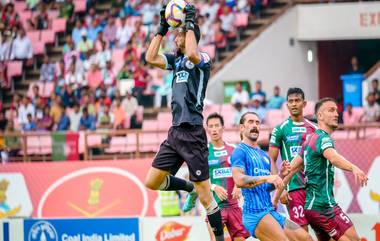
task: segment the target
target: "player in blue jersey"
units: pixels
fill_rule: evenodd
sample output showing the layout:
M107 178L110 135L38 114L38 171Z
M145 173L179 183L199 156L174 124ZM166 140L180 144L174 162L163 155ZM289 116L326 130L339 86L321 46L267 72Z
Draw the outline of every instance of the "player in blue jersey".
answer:
M271 166L270 157L263 151L259 147L257 141L260 129L260 120L257 114L253 112L247 112L241 117L239 127L242 138L242 142L236 147L231 157L233 177L236 185L242 188L242 193L244 198L243 215L243 224L251 235L263 241L310 240L312 239L307 232L294 222L288 220L277 212L272 204L270 193L274 188L283 188L283 182L280 176L270 174Z

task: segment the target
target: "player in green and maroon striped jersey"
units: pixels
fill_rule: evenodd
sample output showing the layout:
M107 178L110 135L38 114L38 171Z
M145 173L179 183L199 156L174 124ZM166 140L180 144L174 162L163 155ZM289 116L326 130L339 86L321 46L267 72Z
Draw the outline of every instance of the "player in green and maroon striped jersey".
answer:
M362 186L366 185L368 179L364 172L352 163L348 161L335 150L334 142L329 135L338 127L338 109L335 100L330 98L323 98L316 104L315 111L318 121L318 129L314 134L310 135L304 144L301 153L291 161L291 173L284 178L284 183L287 183L296 170L304 165L306 180L306 193L305 214L311 225L315 230L319 240L325 241L331 238L337 241L358 241L359 237L351 221L335 201L333 193L334 179L334 167L352 172L356 180ZM278 198L278 193L275 198Z
M269 154L272 161L272 173L277 174L277 168L275 163L280 152L282 160L291 161L294 157L298 155L307 136L315 132L317 128L315 124L303 117L303 110L306 105L304 92L299 88L289 88L287 95L287 107L291 116L273 129L270 140ZM304 212L304 207L306 195L304 175L304 171L298 171L292 178L289 183L287 190L289 198L286 203L290 219L308 231L308 225L309 223L305 217ZM275 202L274 206L278 206Z
M216 113L215 113L208 116L206 122L207 127L206 130L209 136L210 141L208 146L209 154L208 159L211 187L215 199L222 213L222 223L226 226L233 241L245 241L250 235L243 225L242 218L242 211L238 204L238 200L241 196L240 189L236 187L233 180L231 167L230 158L235 146L224 141L223 139L224 121L222 116ZM194 206L195 200L189 195L184 206L184 211L187 211ZM209 226L209 232L212 240L215 240L212 232Z

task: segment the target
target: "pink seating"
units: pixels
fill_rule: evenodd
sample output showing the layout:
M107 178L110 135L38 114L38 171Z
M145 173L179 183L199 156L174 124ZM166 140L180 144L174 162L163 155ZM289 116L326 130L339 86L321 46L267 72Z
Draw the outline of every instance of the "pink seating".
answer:
M364 111L363 107L353 107L352 110L353 114L355 115L359 118L363 115Z
M268 130L264 130L264 128L268 127L264 125L260 125L262 126L259 128L261 128L259 137L258 141L263 142L267 142L269 139L270 131Z
M36 136L28 136L27 139L27 153L28 155L39 154L40 150L40 137Z
M221 108L221 112L223 115L227 112L232 112L232 114L235 110L233 105L229 103L224 103L226 104L222 104Z
M124 49L114 49L112 52L112 59L114 68L116 72L119 72L122 68L124 64Z
M236 130L225 130L223 136L225 140L229 143L236 144L240 142L241 141L239 132L236 128Z
M159 114L158 112L157 120L159 124L158 127L159 130L167 130L171 127L172 121L172 116L170 112L160 112Z
M224 126L227 128L232 128L234 123L233 123L234 121L235 111L223 111L221 112L224 119Z
M43 42L45 44L53 44L55 41L55 32L53 30L45 29L47 30L42 30L41 33L41 42Z
M102 137L101 135L87 135L87 146L90 147L95 147L101 145L101 141Z
M59 11L57 10L49 10L48 15L48 16L50 20L54 20L54 19L58 18L59 14Z
M336 130L338 131L334 131L331 136L335 140L343 140L352 139L356 139L356 130Z
M79 131L79 137L78 150L80 154L83 154L85 150L85 135L84 131Z
M269 126L273 128L274 127L282 122L284 118L282 109L276 110L272 109L274 110L268 110L268 111L266 115L266 122Z
M40 41L41 31L37 30L33 31L28 31L26 34L30 39L32 43L33 46L35 43Z
M307 101L307 104L305 108L304 109L304 116L309 116L314 115L315 102L313 101Z
M39 41L37 42L33 42L32 46L33 50L33 55L43 55L45 52L45 44Z
M136 138L137 138L135 133L129 133L126 138L126 148L123 152L133 153L136 152L137 148L137 143ZM141 137L140 140L141 142Z
M142 130L145 131L157 131L158 129L158 124L157 120L144 120L142 124Z
M28 10L24 11L26 10L22 11L20 11L18 12L20 20L23 23L25 23L32 18L33 12Z
M52 82L46 82L44 85L44 86L42 90L42 96L45 97L50 97L51 95L54 91L54 83Z
M158 149L160 143L158 141L158 134L156 133L146 133L142 132L140 135L140 151L143 152L156 152Z
M57 18L52 20L52 29L55 33L59 33L64 32L66 31L66 27L67 21L65 18Z
M143 121L144 110L144 106L140 105L140 107L139 105L136 111L136 121L140 123Z
M75 5L75 13L85 12L86 10L86 0L75 0L77 1L73 1Z
M45 155L51 154L52 152L52 140L51 136L45 135L41 136L40 137L40 154Z
M122 137L114 136L116 137L112 137L110 141L110 147L105 149L105 152L108 153L125 153L127 150L127 139L126 137Z
M9 61L7 65L7 74L9 79L10 79L15 76L21 76L22 74L22 61Z
M234 23L235 27L244 27L248 26L248 22L249 14L247 13L235 13L235 21Z
M126 24L129 26L135 26L135 23L142 20L142 17L140 16L131 16L127 18Z
M14 10L19 13L22 12L27 9L27 6L25 1L13 1L14 6Z
M210 57L210 58L214 60L216 55L216 48L214 44L209 44L211 45L207 45L200 48L200 49L202 52L206 52Z

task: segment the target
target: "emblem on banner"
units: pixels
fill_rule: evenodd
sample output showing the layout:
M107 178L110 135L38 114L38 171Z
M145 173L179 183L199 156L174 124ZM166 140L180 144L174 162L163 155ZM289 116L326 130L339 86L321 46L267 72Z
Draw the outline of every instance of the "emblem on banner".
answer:
M19 205L16 207L12 209L7 202L7 197L6 193L9 185L9 181L5 179L4 179L0 181L0 218L5 218L15 216L21 209L21 205Z
M30 228L30 229L28 237L28 241L58 241L58 237L57 232L53 225L50 223L46 221L40 221L36 223Z

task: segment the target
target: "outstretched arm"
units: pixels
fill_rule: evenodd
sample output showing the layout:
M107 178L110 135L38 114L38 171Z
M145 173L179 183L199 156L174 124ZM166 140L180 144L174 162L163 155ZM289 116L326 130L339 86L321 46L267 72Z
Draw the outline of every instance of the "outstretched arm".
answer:
M352 172L354 174L356 182L363 186L367 185L368 178L361 169L360 169L355 165L349 161L347 160L341 155L333 148L328 148L323 152L323 156L331 162L331 164L343 170Z
M269 183L273 184L276 188L280 188L283 187L283 183L281 178L280 177L276 175L260 176L251 176L245 175L245 173L243 169L237 167L233 167L232 169L232 173L234 181L237 187L242 188L252 188L264 183Z
M271 174L274 175L278 174L278 169L276 163L276 161L278 157L279 152L279 148L272 146L269 147L268 155L270 156L271 162Z
M185 53L188 57L191 62L196 65L200 63L201 62L201 58L198 49L198 44L194 33L195 25L196 9L194 5L190 4L188 4L185 9L185 15L186 13L185 22L186 35L185 40Z

